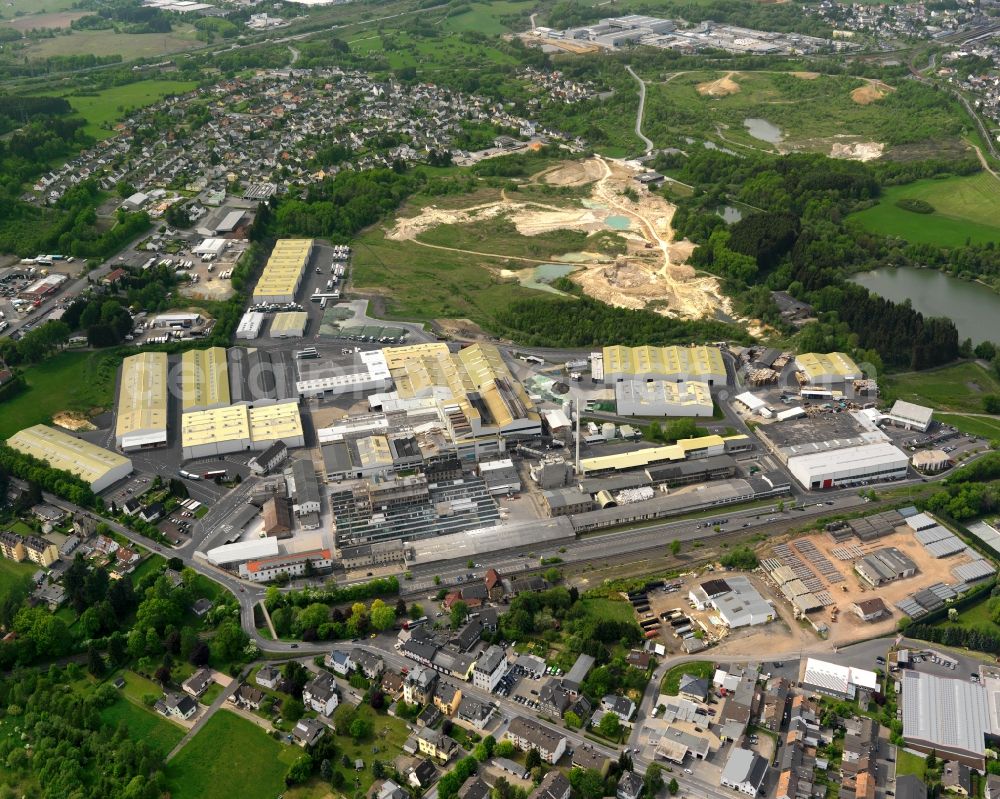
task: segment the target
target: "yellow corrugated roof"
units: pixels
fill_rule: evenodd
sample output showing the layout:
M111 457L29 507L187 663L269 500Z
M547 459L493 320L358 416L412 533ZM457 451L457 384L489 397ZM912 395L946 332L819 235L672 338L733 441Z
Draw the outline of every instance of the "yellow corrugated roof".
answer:
M185 413L182 416L182 447L188 447L227 441L250 439L250 427L247 405L235 405Z
M297 401L294 400L270 405L254 407L249 410L249 426L251 441L261 441L301 437L303 433L299 409Z
M363 466L368 467L387 465L391 465L393 461L391 450L387 438L383 436L370 436L356 440L360 461Z
M282 333L286 333L291 330L299 330L305 327L307 319L307 313L303 311L281 312L275 315L271 325L270 331L272 336Z
M182 410L186 412L194 408L204 408L213 406L228 405L231 400L226 349L222 347L213 347L202 350L190 350L183 353L181 373L182 385Z
M687 347L676 346L658 347L651 346L631 347L617 345L603 348L603 357L605 374L614 374L618 373L639 377L652 374L675 375L679 378L692 377L709 377L724 380L726 376L725 366L720 351L717 347L702 345Z
M254 291L254 298L294 294L310 256L314 243L312 239L282 239L277 241Z
M845 379L852 379L861 375L861 371L850 356L842 352L832 352L827 354L819 353L807 353L796 356L796 363L805 373L809 379L815 380L828 375Z
M111 451L47 426L39 424L20 431L6 441L9 446L21 452L47 462L54 468L64 470L76 475L87 482L92 483L102 478L111 470L130 463L129 459Z
M716 434L695 438L678 440L675 444L635 450L617 454L584 459L580 461L581 468L585 473L591 471L602 471L608 469L622 470L641 467L660 462L684 460L691 451L713 447L724 446L724 439Z
M167 353L147 352L125 358L122 365L122 372L118 396L116 426L116 437L120 438L141 431L161 430L166 431L167 421Z

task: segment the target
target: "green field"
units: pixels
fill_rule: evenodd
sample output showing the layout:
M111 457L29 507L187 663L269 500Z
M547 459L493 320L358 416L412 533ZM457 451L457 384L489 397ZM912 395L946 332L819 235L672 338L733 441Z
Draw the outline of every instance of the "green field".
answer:
M873 232L901 237L912 243L924 243L942 246L962 246L969 242L977 244L996 242L1000 237L1000 181L986 171L972 176L922 180L886 189L878 205L860 212L851 217ZM915 199L927 201L936 209L930 214L916 213L899 208L895 203L901 199Z
M184 93L193 89L198 85L190 81L148 80L115 87L90 94L81 96L55 92L61 96L65 96L74 110L85 118L87 122L85 129L87 133L99 139L108 138L113 134L112 126L132 110L154 104L168 95Z
M165 756L184 737L184 730L179 726L163 718L154 711L122 697L115 704L101 710L100 715L103 722L115 728L124 723L131 739L141 740L156 750L160 755Z
M0 7L0 18L13 18L19 14L24 15L42 14L47 13L70 10L76 5L76 0L5 0Z
M710 661L693 661L674 666L665 674L661 684L661 691L666 694L676 696L678 692L680 681L684 674L689 674L697 677L704 678L710 681L714 675L715 669L714 664Z
M297 747L279 743L254 724L226 710L219 710L169 764L167 774L173 799L230 799L237 796L272 797L279 795L284 787L284 775L288 768L303 752Z
M23 428L40 423L51 423L52 415L67 410L87 413L97 409L109 408L113 400L115 373L119 359L114 355L80 352L65 352L25 370L28 389L0 403L0 439L6 439Z
M149 34L117 33L113 30L74 30L71 34L36 40L24 51L30 59L44 59L52 56L90 54L97 56L120 55L126 61L146 57L154 58L163 55L203 46L195 36L195 29L189 25L179 25L173 31L163 34Z
M555 230L531 236L525 236L518 233L513 223L506 219L492 219L467 224L439 225L428 230L418 236L418 240L436 245L487 253L499 253L510 256L545 260L554 256L586 249L588 238L586 233L565 229Z
M887 376L883 386L886 396L894 400L899 399L930 406L939 411L977 413L982 412L982 395L987 394L1000 394L1000 380L990 371L973 362L964 362L952 366L915 373Z
M457 31L474 31L489 36L497 36L508 32L513 29L506 21L518 23L512 26L517 29L526 29L530 24L529 16L534 9L534 4L529 0L518 2L510 0L494 0L488 3L474 3L469 11L456 15L448 15L442 24L445 29Z
M938 413L934 415L938 421L950 425L963 432L982 437L991 440L1000 440L1000 417L979 417L957 414Z
M29 562L19 563L4 558L0 560L0 604L5 603L18 578L25 579L30 579L32 574L37 570L37 566Z
M898 775L915 775L923 780L926 768L926 762L923 756L906 751L901 747L897 747L897 762L896 769Z
M498 310L506 307L514 300L526 297L555 296L519 286L514 280L500 279L498 270L503 268L520 269L526 266L523 262L509 261L423 247L410 241L387 240L381 229L372 229L360 236L354 248L353 265L353 288L362 294L369 289L385 297L385 318L394 319L423 320L466 318L488 326Z
M600 620L610 620L635 623L636 619L633 609L630 603L623 601L617 601L600 598L585 598L580 600L579 606L585 615Z
M779 150L831 153L834 143L877 142L888 145L929 141L954 149L963 130L960 107L939 106L918 115L911 112L915 105L928 106L925 96L933 95L933 88L918 86L887 92L879 99L864 106L852 99L852 92L868 84L854 77L823 75L810 79L783 72L735 72L697 71L669 76L645 74L648 83L644 131L659 147L678 140L680 136L709 138L735 148L750 147L761 150L775 150L775 144L751 136L744 125L745 118L762 118L782 129ZM715 96L699 92L698 86L727 78L740 90Z
M390 68L416 67L423 70L447 68L475 70L499 65L508 66L517 63L513 57L487 44L472 44L462 39L459 33L446 33L439 37L428 39L411 36L404 31L394 31L390 34L373 33L368 29L363 29L347 41L354 53L381 56Z

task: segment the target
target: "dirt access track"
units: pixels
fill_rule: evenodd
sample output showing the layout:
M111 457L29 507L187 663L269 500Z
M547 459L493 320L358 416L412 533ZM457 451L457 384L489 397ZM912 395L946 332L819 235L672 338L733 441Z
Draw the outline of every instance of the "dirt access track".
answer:
M558 186L592 186L590 196L580 201L578 207L557 207L534 202L512 201L504 195L501 200L460 209L424 208L412 217L398 218L386 238L434 247L418 240L421 233L439 225L454 225L478 223L502 217L511 221L519 235L531 236L565 228L590 233L613 230L626 238L629 252L615 258L608 256L604 263L585 263L571 276L586 294L614 306L635 309L647 308L666 316L688 319L714 315L720 310L729 315L733 313L730 301L722 293L717 278L697 275L686 263L694 247L689 241L675 241L671 222L676 208L660 195L651 193L633 180L638 171L620 161L597 157L584 161L563 163L536 176L537 180ZM511 257L501 252L488 253L443 248L510 261ZM562 254L552 254L555 261Z

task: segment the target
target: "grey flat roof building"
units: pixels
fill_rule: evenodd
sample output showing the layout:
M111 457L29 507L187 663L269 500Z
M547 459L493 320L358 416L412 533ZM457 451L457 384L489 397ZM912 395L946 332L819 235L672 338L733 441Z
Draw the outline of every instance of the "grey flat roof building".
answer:
M903 693L903 736L908 744L921 751L935 751L938 757L955 760L981 770L985 764L985 737L991 730L986 689L980 684L961 679L948 678L906 669L902 674Z

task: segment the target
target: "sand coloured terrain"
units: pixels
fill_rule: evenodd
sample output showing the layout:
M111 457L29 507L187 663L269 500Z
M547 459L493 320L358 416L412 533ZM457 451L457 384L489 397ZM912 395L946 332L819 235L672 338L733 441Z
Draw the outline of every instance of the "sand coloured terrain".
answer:
M719 79L698 84L696 88L699 94L703 96L716 97L722 97L737 93L741 91L741 87L731 78L737 73L733 72L729 72L723 77Z
M889 93L895 91L894 88L880 81L872 80L867 85L854 89L851 93L851 99L856 103L862 105L867 105L882 99Z

